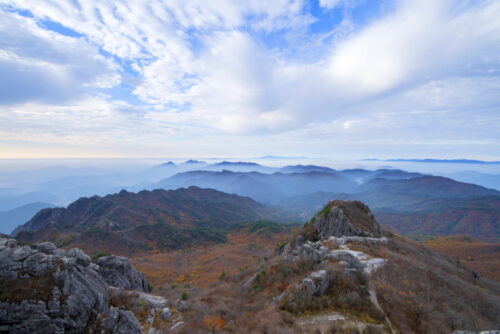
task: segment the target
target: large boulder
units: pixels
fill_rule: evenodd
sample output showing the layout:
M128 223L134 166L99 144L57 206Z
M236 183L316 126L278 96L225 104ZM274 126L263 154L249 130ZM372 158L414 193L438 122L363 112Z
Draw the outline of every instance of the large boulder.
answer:
M127 258L112 255L108 256L100 257L96 262L99 267L98 270L101 275L108 284L108 285L119 288L138 290L146 292L149 292L149 288L148 283L143 273L136 270Z
M347 201L335 200L331 202L308 223L308 227L309 237L316 239L323 240L332 237L350 236L373 237L379 237L382 235L380 226L375 219L374 216L368 207L360 201Z
M95 269L88 256L79 249L61 250L49 243L40 244L32 246L22 246L12 239L0 237L0 332L17 333L82 333L92 324L96 324L97 319L102 319L104 327L124 333L141 333L140 325L132 314L121 310L114 310L108 306L108 286L105 280Z
M101 325L102 329L105 333L122 334L142 334L138 320L136 319L132 312L119 309L112 306L105 316L103 320Z

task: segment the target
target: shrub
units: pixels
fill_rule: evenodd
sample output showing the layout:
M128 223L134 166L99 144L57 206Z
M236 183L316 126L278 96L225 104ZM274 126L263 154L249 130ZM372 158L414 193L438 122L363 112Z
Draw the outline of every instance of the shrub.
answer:
M93 255L92 254L91 260L95 262L97 260L102 257L109 256L112 254L106 253L98 252L100 253L97 253Z
M187 300L187 299L189 295L189 293L185 291L183 293L182 291L181 298L183 300Z
M108 292L108 301L109 305L119 308L125 309L131 311L142 324L145 323L149 315L150 311L149 303L139 298L136 293L132 293L119 289L110 289Z

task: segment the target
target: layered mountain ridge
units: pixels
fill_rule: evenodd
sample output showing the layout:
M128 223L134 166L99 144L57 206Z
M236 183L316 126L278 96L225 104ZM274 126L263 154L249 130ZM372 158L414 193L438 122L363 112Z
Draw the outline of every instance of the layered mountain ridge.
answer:
M330 202L284 242L279 244L275 254L256 259L254 252L262 252L249 242L243 255L251 259L245 267L234 268L228 267L220 273L219 279L202 288L184 284L182 292L176 293L185 278L181 276L162 282L158 291L164 298L144 294L150 288L144 277L131 266L125 258L104 255L94 261L77 249L59 250L49 243L21 246L15 241L6 239L0 253L6 259L0 262L9 268L1 273L15 272L14 276L2 277L0 299L9 309L7 323L25 330L49 311L49 316L44 318L50 331L65 326L80 334L83 324L94 332L134 333L151 332L151 326L162 329L154 333L312 333L431 333L442 334L485 331L499 328L500 286L453 260L412 241L384 230L368 206L361 202L336 200ZM247 226L238 224L245 217L253 219L267 215L281 214L248 198L193 187L174 191L160 190L135 194L124 192L103 198L82 199L65 209L52 209L40 212L41 216L26 227L32 229L17 233L20 240L57 235L60 242L72 232L76 235L65 247L72 247L82 242L91 253L103 251L99 236L102 231L90 230L83 231L85 226L98 227L106 232L101 242L108 244L131 242L142 243L140 216L155 226L154 219L161 217L166 220L160 226L174 228L174 233L163 235L169 240L179 239L182 231L208 224L213 218L214 226ZM222 246L198 241L202 238L196 235L194 246L213 270L228 258L221 248L220 257L204 258L204 254ZM50 303L40 309L25 303L17 304L20 298ZM244 228L253 233L263 228L280 226L259 222ZM153 265L146 258L136 257L133 261L139 265ZM117 227L110 213L119 211L121 225ZM179 258L183 266L189 265L186 252ZM150 236L160 236L164 230L154 230ZM175 309L166 309L166 300L170 300ZM143 210L134 211L134 204L142 206ZM205 275L192 267L192 274ZM79 301L65 307L79 295ZM158 273L148 272L157 281ZM64 313L53 312L58 306ZM63 293L54 295L58 288Z
M81 198L65 208L43 209L27 223L17 228L12 235L23 242L50 241L62 246L78 247L94 252L112 252L124 255L156 249L175 249L208 242L225 242L225 231L238 224L245 223L249 224L259 220L282 221L288 217L286 213L260 204L249 198L223 193L215 190L191 187L172 191L159 190L131 193L126 191L102 197Z
M288 166L288 173L278 172L271 174L265 174L256 172L208 171L194 171L181 173L157 183L153 186L168 189L194 185L250 197L263 203L281 207L306 219L332 199L359 200L370 205L381 222L388 225L405 234L427 234L431 235L468 234L486 241L495 242L500 240L500 207L497 202L500 198L500 191L439 176L425 175L398 170L384 169L373 171L357 169L339 171L323 169L318 166L298 166Z

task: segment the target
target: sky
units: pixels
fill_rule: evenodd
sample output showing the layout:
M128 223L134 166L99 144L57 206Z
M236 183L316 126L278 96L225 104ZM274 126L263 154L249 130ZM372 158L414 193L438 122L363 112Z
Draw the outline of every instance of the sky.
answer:
M394 158L459 158L500 160L500 1L404 0L184 0L0 0L0 158L169 157L238 157L267 155L321 157L332 159Z

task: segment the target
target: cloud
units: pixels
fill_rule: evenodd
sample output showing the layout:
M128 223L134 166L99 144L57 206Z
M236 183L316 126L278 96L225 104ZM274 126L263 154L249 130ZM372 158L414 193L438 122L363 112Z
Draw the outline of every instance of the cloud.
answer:
M412 1L400 3L392 13L332 43L323 57L310 64L286 57L273 49L268 49L256 40L252 34L236 30L207 34L200 42L202 46L197 56L180 57L170 56L161 58L143 67L144 82L134 91L142 98L152 103L173 104L206 124L232 133L287 131L311 122L328 121L368 108L373 101L405 91L410 92L424 84L450 77L472 77L480 81L498 74L500 43L500 27L496 17L500 15L499 2L483 2L473 7L456 6L451 2ZM467 106L455 104L454 108L464 108Z
M324 8L327 9L332 9L340 5L343 1L344 0L319 0L319 5Z
M27 127L35 119L55 133L60 133L43 120L45 109L55 110L58 120L83 136L92 136L104 129L119 137L128 122L137 124L137 131L128 135L138 141L143 130L151 142L160 143L178 136L220 136L222 141L234 136L279 138L294 137L296 141L307 140L323 146L322 139L357 142L398 141L412 142L417 137L429 143L440 139L469 141L477 137L490 143L498 141L497 125L500 101L500 2L492 1L397 1L379 16L356 21L356 11L337 11L343 16L339 22L323 22L330 30L317 33L313 31L313 24L330 19L331 10L355 5L341 0L321 0L319 4L329 15L314 17L307 2L296 0L262 1L199 0L187 1L161 0L143 1L62 1L0 0L13 8L28 10L34 15L33 19L2 11L0 49L0 71L13 82L0 81L3 89L2 103L20 103L15 113L9 108L12 121ZM116 86L120 79L118 66L132 78L130 92L144 104L133 107L103 94L103 87ZM40 28L39 20L51 20L84 35L78 39ZM96 122L80 129L76 126L85 114L86 107ZM93 110L107 110L104 117ZM130 113L119 112L120 108L134 111ZM105 141L104 134L94 136ZM458 121L470 117L475 121Z
M270 2L263 0L236 1L228 0L198 0L186 1L166 0L138 1L132 0L118 1L102 0L89 2L77 0L73 1L4 0L3 2L15 7L31 11L35 16L58 22L67 27L84 34L106 51L119 57L128 59L161 57L166 53L180 57L190 52L189 48L191 40L195 35L209 33L214 30L228 30L246 28L257 30L273 30L294 27L312 22L312 17L302 12L303 0L278 0ZM193 30L197 34L190 35Z
M33 20L14 14L0 11L0 104L7 104L22 103L28 101L61 102L66 102L86 92L89 88L94 87L100 88L113 86L119 82L119 76L116 72L117 68L112 61L99 54L97 48L91 46L83 39L72 38L42 29Z
M452 75L489 74L487 69L499 67L499 59L491 56L500 52L500 22L496 19L500 14L500 4L494 1L481 3L478 7L455 9L452 1L413 1L411 2L402 2L393 14L379 20L338 44L333 50L328 69L332 76L337 82L354 87L354 91L367 94L383 92L404 85L423 82Z

